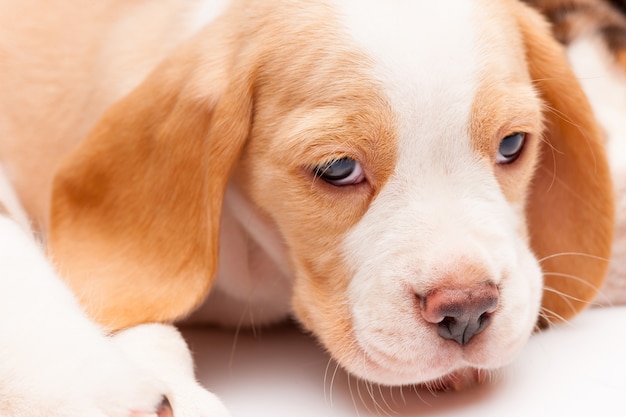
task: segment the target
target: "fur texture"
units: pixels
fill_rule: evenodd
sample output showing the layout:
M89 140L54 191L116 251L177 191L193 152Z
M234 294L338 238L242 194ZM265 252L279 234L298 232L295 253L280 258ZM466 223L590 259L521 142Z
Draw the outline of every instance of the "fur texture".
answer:
M5 214L0 221L0 243L8 248L0 270L8 272L4 318L12 342L0 358L18 355L17 366L0 361L1 381L23 378L23 385L0 384L0 391L11 389L0 409L25 415L129 415L130 411L156 413L165 395L179 416L226 415L218 401L196 385L186 347L171 327L146 323L170 323L183 318L227 324L263 324L294 315L347 370L369 381L386 384L433 383L456 389L482 381L484 372L502 367L514 358L535 328L569 319L595 301L608 269L614 228L614 190L605 145L607 126L599 126L586 96L596 97L577 78L565 52L539 14L519 1L451 0L434 2L284 1L100 2L90 8L76 8L65 0L27 0L0 4L0 38L12 40L0 47L5 64L0 70L0 160L8 180L1 188L4 209L25 225L18 200L47 246L53 269L27 231ZM59 364L79 357L90 372L65 377L82 389L80 402L61 388L53 392L60 404L41 396L54 380L36 375L28 362L42 353L35 347L34 314L44 314L51 332L69 331L51 351ZM523 139L513 158L507 159L508 139ZM574 52L579 32L566 40ZM608 54L619 55L609 41ZM76 295L76 303L59 276ZM66 414L62 406L79 407Z

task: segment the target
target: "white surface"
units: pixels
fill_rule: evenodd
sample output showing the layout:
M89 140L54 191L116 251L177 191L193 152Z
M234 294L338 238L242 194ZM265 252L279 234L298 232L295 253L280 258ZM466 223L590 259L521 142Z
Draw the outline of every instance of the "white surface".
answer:
M401 388L374 387L369 389L364 385L357 385L354 378L349 378L340 370L335 373L336 366L312 338L289 326L257 330L256 335L242 330L237 337L234 331L202 328L190 328L183 331L196 356L198 376L202 384L218 394L236 417L269 416L275 417L396 416L598 416L626 416L626 308L590 309L568 324L533 336L520 358L485 385L465 392L433 393L408 387ZM371 399L370 392L374 394L375 401Z

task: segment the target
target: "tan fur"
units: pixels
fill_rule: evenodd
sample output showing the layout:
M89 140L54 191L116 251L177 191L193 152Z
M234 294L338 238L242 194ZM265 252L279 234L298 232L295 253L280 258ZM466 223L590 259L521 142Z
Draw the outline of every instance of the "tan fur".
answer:
M322 58L315 48L315 36L329 37L332 27L321 23L328 19L315 19L315 28L285 28L284 21L293 21L288 8L256 32L257 43L238 43L237 25L214 25L155 71L142 85L108 111L89 136L61 167L55 181L50 233L51 254L58 260L72 287L83 299L92 317L114 329L146 321L171 321L187 313L205 297L214 275L218 244L217 231L224 188L246 139L250 138L235 179L264 213L278 224L294 258L300 260L294 267L314 283L347 274L327 274L329 266L317 266L345 231L358 220L394 165L394 147L389 123L392 118L385 102L358 78L364 57L334 53ZM348 154L372 164L364 168L373 173L370 184L350 191L337 191L312 176L313 167ZM287 40L277 53L273 50L264 51L265 38L279 35ZM255 126L250 133L251 92L255 84ZM322 228L324 240L311 247L310 236ZM317 110L298 114L292 110L309 108ZM237 56L237 65L230 64L231 56ZM222 44L209 41L222 38ZM272 177L275 183L262 183ZM337 194L350 192L350 198Z
M527 12L520 6L518 21L524 37L529 68L531 76L545 103L544 114L547 130L543 138L541 159L535 175L527 209L531 243L545 273L545 287L542 305L542 323L567 320L589 304L598 292L608 269L613 231L614 211L610 173L606 158L602 133L594 118L588 102L568 64L561 47L543 31L537 31L536 27L547 26L534 15Z
M497 34L499 38L505 37L506 42L500 42L496 39L490 40L489 45L504 45L499 49L492 49L480 52L484 60L489 60L488 72L484 73L475 98L469 124L469 134L474 148L490 166L495 166L495 173L502 190L508 201L514 204L523 206L526 202L531 178L535 169L538 151L538 144L544 128L540 101L534 88L525 61L523 39L518 31ZM495 161L499 145L504 137L518 132L527 134L523 152L514 163L498 166ZM483 14L490 13L492 19L505 22L513 27L517 25L516 16L506 8L484 1L482 9ZM479 28L482 37L497 36L483 28ZM489 59L495 55L498 59Z
M516 69L515 78L511 78L511 68L484 75L485 85L479 89L470 126L474 145L492 165L499 143L506 135L517 132L528 132L525 149L516 163L496 167L496 174L505 195L510 202L526 206L529 236L533 250L541 262L545 275L542 322L554 322L569 319L591 302L599 290L608 266L613 218L613 199L602 134L591 115L591 111L580 86L571 72L561 47L543 31L536 29L547 25L523 6L518 6L516 12L517 22L510 22L521 27L521 38L511 38L508 42L511 51L519 48L525 55L509 65ZM512 83L518 83L518 101L510 102ZM542 106L535 95L526 87L531 82L542 102ZM500 79L498 74L507 74L505 79ZM582 226L593 223L593 227Z
M84 303L90 315L109 328L116 329L144 322L173 320L186 314L206 296L216 269L221 203L229 175L247 137L252 111L250 65L242 61L232 62L233 40L226 37L218 24L202 36L184 46L129 95L108 110L95 128L59 169L54 184L49 236L50 251L68 282ZM204 48L213 51L214 60L199 66ZM193 81L205 87L199 91Z
M106 109L142 81L158 62L171 53L180 40L188 36L186 25L188 10L175 0L163 0L158 2L113 0L82 5L64 0L21 0L0 2L0 92L0 144L0 160L16 187L22 203L37 227L45 230L48 214L52 173L61 158L77 145L85 136ZM159 36L145 36L150 33L159 33Z
M520 83L518 96L523 98L515 102L509 100L512 87L510 83L502 83L502 89L495 88L493 80L480 89L477 95L470 124L470 136L477 151L481 153L489 164L496 167L496 175L506 199L514 204L524 205L527 198L529 187L534 171L543 127L538 100L528 91L527 84ZM499 145L503 138L518 132L526 133L525 148L520 156L514 163L497 166L495 160ZM526 68L520 67L523 73Z
M77 75L56 74L53 85L71 85L66 100L53 121L42 116L62 94L47 92L43 106L23 115L23 131L8 129L6 136L20 139L0 149L2 159L26 167L13 173L21 194L34 217L44 218L51 172L61 155L72 149L102 111L111 106L78 148L66 157L55 178L50 219L50 252L92 317L113 330L148 321L171 321L186 315L208 294L216 270L220 214L225 186L230 177L284 237L295 274L294 307L300 319L341 357L341 349L351 349L350 318L344 301L350 273L346 262L335 255L336 244L360 218L392 172L396 158L394 117L388 103L365 72L370 62L337 31L330 9L309 0L307 15L286 4L277 12L271 2L237 2L222 18L178 47L167 44L154 56L170 56L138 86L121 80L120 74L88 70L101 61L84 52L104 47L107 58L122 43L148 51L160 42L128 40L106 26L125 10L124 2L108 2L97 18L91 11L72 10L73 20L100 23L79 25L73 33L81 48L68 48ZM548 129L528 203L529 237L539 258L573 251L583 256L555 256L542 263L548 275L544 307L547 320L570 317L592 299L606 270L610 247L612 212L610 182L596 125L557 44L546 35L546 25L525 9L511 7L519 17L531 77L546 104L545 121ZM363 162L369 182L344 189L336 189L311 175L314 166L349 155ZM498 179L511 202L524 202L533 166L533 151L530 147L520 180L515 172L499 171ZM501 137L518 129L540 132L539 124L517 124L502 132L497 112L484 126L470 128L490 131L490 138L477 140L479 150L491 158ZM147 51L137 62L125 62L140 81L154 62ZM43 67L64 55L63 47L57 55L41 58ZM2 103L7 107L21 92L13 89ZM491 105L475 110L482 115L497 110ZM32 157L39 150L56 150L49 156ZM7 70L6 86L18 72ZM527 119L536 120L535 109L529 107ZM61 33L62 20L49 29ZM34 166L38 172L31 181L27 174ZM103 97L88 101L93 83L93 93ZM41 132L51 133L40 146ZM53 38L63 46L73 40ZM335 47L321 50L320 43ZM582 281L562 276L581 276ZM538 132L533 142L539 147Z

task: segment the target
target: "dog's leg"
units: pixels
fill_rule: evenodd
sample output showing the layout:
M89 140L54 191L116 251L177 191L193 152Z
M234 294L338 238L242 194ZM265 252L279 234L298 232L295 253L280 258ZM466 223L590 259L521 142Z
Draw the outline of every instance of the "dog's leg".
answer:
M174 408L176 417L223 417L228 415L224 408L214 396L203 389L196 383L190 354L182 338L173 327L160 325L144 325L124 331L111 338L85 316L69 289L63 284L46 258L41 247L29 233L25 218L8 182L0 169L0 338L0 416L25 417L128 417L171 416L171 411L163 405L166 397Z
M146 371L142 370L125 357L103 333L100 329L85 317L71 293L56 275L40 247L25 228L12 218L18 209L15 197L0 171L0 271L0 415L20 417L40 416L86 417L125 417L156 414L166 393L166 386Z
M157 324L148 324L134 327L119 333L112 338L114 342L133 362L159 376L167 385L171 389L168 397L174 411L175 417L225 417L229 415L224 407L218 399L199 385L195 380L193 360L185 342L180 334L173 326Z

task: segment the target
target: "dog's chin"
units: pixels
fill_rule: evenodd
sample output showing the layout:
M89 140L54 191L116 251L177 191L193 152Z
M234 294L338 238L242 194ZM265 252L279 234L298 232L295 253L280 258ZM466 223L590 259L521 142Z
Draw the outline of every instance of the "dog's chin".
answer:
M409 369L398 367L390 367L387 365L381 365L373 360L364 358L360 366L344 366L349 373L362 380L384 386L421 386L427 389L437 391L459 391L469 389L491 379L490 377L497 370L473 368L468 366L446 371L439 369L440 375L437 375L438 372L430 372L426 375L413 372Z
M347 371L358 378L369 382L386 386L404 386L411 385L424 387L429 390L442 391L460 391L470 389L485 382L494 380L499 371L505 364L487 367L477 367L460 363L452 364L442 364L426 372L421 369L412 369L408 367L383 365L370 358L363 357L360 366L346 366Z
M469 389L482 384L489 380L494 380L494 375L496 375L498 370L473 368L470 367L457 370L438 379L423 384L430 390L451 391L461 391Z
M493 339L494 334L482 335L465 347L461 347L451 341L442 342L433 340L432 349L414 348L414 353L402 359L382 352L371 346L364 346L355 339L350 344L342 343L343 349L336 350L331 348L331 353L335 350L335 358L344 369L354 376L365 381L385 386L402 386L411 385L424 386L430 390L447 391L460 391L494 380L500 370L515 359L526 344L531 333L519 335L508 343L496 345ZM424 345L429 343L424 339Z

